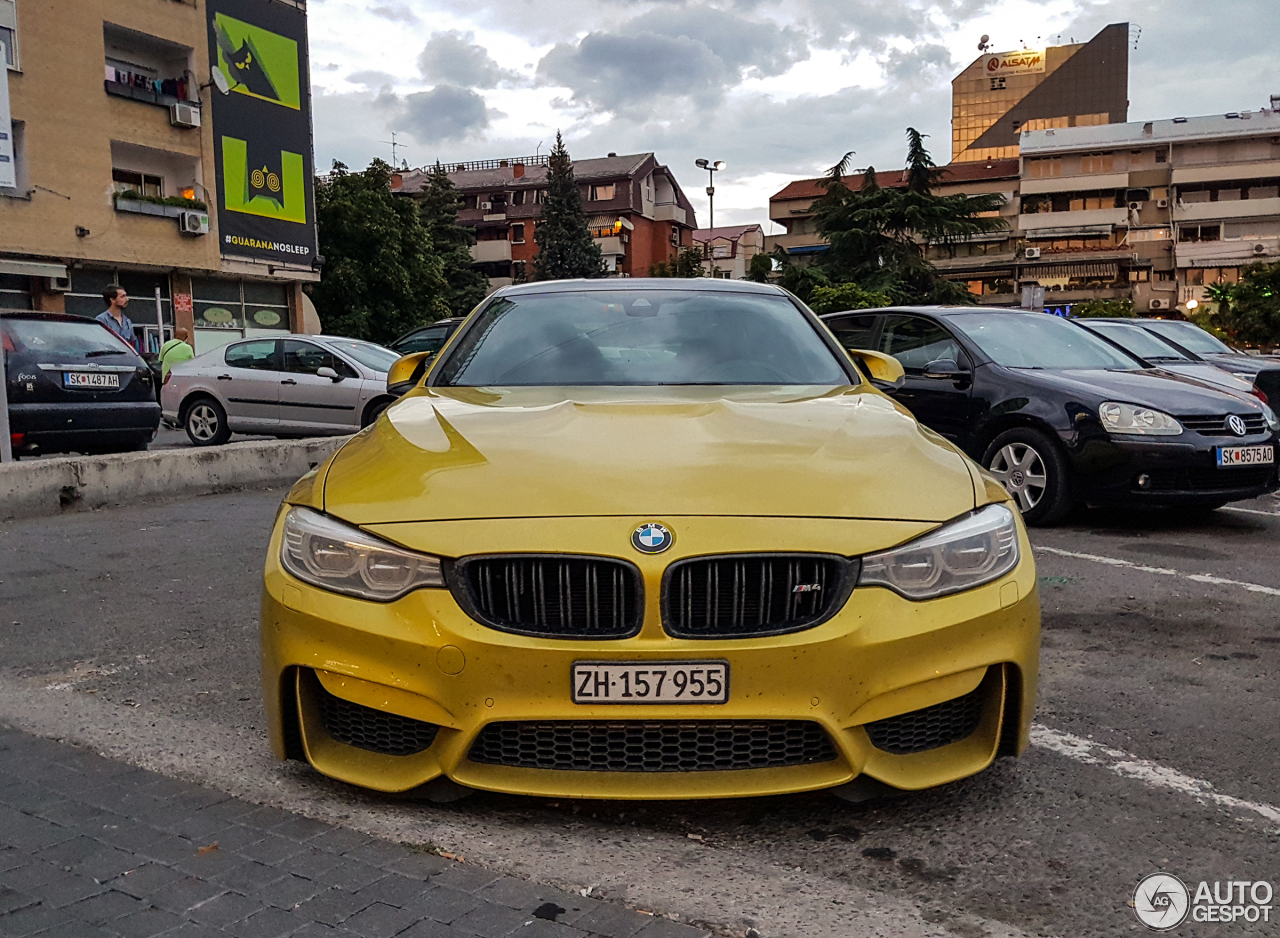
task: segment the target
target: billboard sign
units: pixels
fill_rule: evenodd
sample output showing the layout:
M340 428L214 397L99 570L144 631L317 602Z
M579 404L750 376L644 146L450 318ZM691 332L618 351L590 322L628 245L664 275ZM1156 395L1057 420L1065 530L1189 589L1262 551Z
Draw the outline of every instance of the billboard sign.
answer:
M17 187L15 155L8 89L8 70L2 54L0 56L0 187L13 188Z
M217 216L222 255L265 258L284 263L310 265L316 253L306 20L304 10L273 0L209 0L211 65L217 69L214 82L228 89L211 97L218 197Z
M983 71L989 77L1002 77L1026 74L1041 73L1045 72L1045 50L1022 50L1021 51L995 54L984 56Z

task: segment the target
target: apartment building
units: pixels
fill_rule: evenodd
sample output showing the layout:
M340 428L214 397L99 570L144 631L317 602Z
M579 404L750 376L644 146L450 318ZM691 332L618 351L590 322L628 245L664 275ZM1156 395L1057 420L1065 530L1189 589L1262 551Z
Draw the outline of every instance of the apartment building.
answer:
M681 249L692 245L691 234L696 226L693 208L669 168L659 163L653 153L622 155L611 153L603 158L575 160L572 164L588 218L587 222L611 276L646 277L652 264L672 260ZM463 204L458 216L458 223L475 229L477 240L471 251L475 265L488 276L491 290L531 278L538 250L534 234L546 201L548 156L533 156L446 164L449 177L462 195ZM392 191L410 198L422 193L430 167L393 174Z
M1207 285L1236 282L1241 267L1254 261L1280 261L1280 96L1272 96L1269 108L1195 117L1023 133L1020 226L1025 242L1019 276L1047 287L1046 302L1051 305L1100 296L1132 299L1139 311L1185 310L1188 300L1204 301Z
M703 267L708 277L742 280L746 278L752 258L764 251L765 238L762 227L758 224L695 230L692 235L693 245L701 248L704 255Z
M155 351L177 324L188 328L200 353L242 336L319 329L300 285L319 279L312 187L313 180L305 5L288 0L0 0L0 275L0 307L97 315L104 307L101 293L108 285L120 285L133 297L129 309L144 349Z

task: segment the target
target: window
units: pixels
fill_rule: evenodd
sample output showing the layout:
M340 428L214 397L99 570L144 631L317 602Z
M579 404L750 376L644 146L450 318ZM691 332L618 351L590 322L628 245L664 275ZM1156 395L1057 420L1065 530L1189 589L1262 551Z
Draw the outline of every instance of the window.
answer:
M522 223L511 224L510 231L510 239L512 243L521 244L525 243L525 225Z
M433 353L439 350L451 333L452 328L447 326L436 326L414 334L399 344L397 350L402 355L428 351Z
M511 269L513 282L521 283L527 281L526 262L522 260L517 260L512 262Z
M604 185L594 185L590 186L589 201L607 201L615 198L615 184L608 184Z
M510 194L510 205L523 205L525 201L525 192L522 190L516 190Z
M144 196L164 197L164 181L162 177L125 169L113 168L112 172L113 188L115 192L136 192Z
M32 309L32 301L29 289L29 278L24 276L0 274L0 309Z
M887 319L880 341L880 350L898 359L906 371L919 374L929 362L946 359L962 363L963 355L956 340L940 326L930 321L908 316L892 316Z
M27 176L27 167L25 157L24 137L25 123L20 121L12 121L9 127L0 129L0 152L4 149L4 136L8 132L12 161L14 187L0 186L0 195L25 199L30 197L31 190ZM3 156L10 156L7 152Z
M0 0L0 59L7 67L15 70L19 69L19 63L17 43L17 17L15 0Z
M1043 158L1039 159L1027 159L1026 164L1027 178L1043 178L1058 177L1062 175L1062 158Z
M877 315L863 315L826 321L827 325L843 347L852 350L858 349L867 350L874 350L873 341Z
M276 352L277 342L273 340L256 340L229 345L224 351L224 360L227 366L254 370L278 370Z
M1200 242L1219 241L1221 237L1221 224L1216 224L1195 226L1184 225L1179 227L1178 236L1179 242Z
M679 247L681 242L680 239L680 227L673 225L670 232L670 242L672 246Z
M289 329L289 310L287 289L283 284L203 278L193 278L192 285L195 324L197 328L214 328Z
M290 373L316 375L320 368L325 367L332 369L340 376L346 378L359 377L352 367L329 351L309 342L294 340L287 340L282 343L282 370Z

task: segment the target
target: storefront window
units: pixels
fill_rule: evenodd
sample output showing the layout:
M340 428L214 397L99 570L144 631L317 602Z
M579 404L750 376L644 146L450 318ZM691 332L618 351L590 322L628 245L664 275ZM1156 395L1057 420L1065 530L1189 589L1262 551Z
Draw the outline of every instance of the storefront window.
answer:
M202 278L192 278L194 322L198 328L221 329L289 329L289 316L287 286L281 284Z

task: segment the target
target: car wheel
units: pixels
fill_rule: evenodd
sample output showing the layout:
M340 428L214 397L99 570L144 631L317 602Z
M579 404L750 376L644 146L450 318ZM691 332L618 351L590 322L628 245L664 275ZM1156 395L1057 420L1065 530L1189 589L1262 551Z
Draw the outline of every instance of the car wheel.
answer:
M200 398L188 407L184 421L185 430L192 443L197 446L219 445L224 443L230 438L231 432L228 426L226 413L223 407L213 398Z
M380 399L373 402L366 407L361 424L362 428L367 427L375 422L392 402L390 399Z
M1046 433L1030 428L1015 428L1001 434L992 441L984 454L983 465L1008 491L1020 509L1028 525L1051 525L1061 520L1070 510L1067 463L1056 443Z

